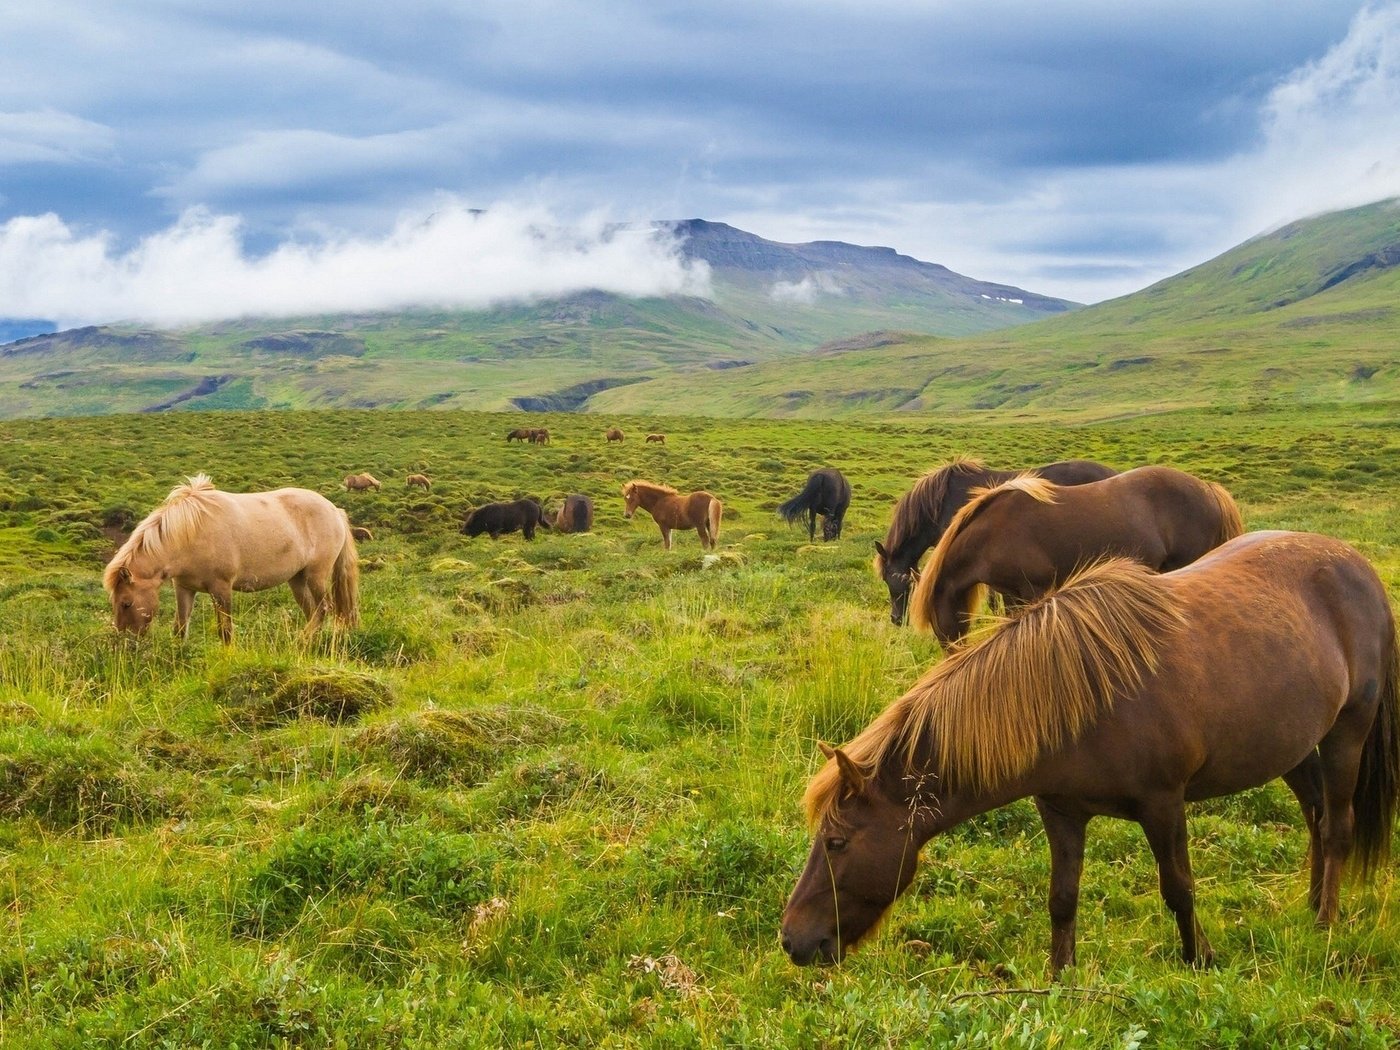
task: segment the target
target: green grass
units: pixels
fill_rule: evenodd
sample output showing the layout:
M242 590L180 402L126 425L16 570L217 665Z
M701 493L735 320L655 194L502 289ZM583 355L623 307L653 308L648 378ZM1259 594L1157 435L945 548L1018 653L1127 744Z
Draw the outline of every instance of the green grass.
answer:
M1123 466L1164 461L1228 484L1252 525L1328 531L1360 546L1400 596L1400 432L1392 405L1175 414L1087 425L618 418L629 435L664 428L666 446L605 445L602 419L546 415L552 446L504 445L518 417L452 412L207 413L0 423L0 1045L9 1046L808 1046L881 1045L1392 1046L1400 1036L1400 924L1393 872L1343 893L1343 921L1328 934L1312 929L1305 901L1305 833L1280 784L1193 809L1191 831L1201 913L1221 963L1206 973L1182 968L1146 846L1135 826L1104 821L1092 825L1080 925L1080 964L1054 989L1046 980L1048 856L1033 808L1020 802L932 841L919 879L872 941L836 970L797 970L776 947L778 917L807 850L799 793L819 760L814 740L849 738L939 656L929 639L891 626L868 560L894 500L919 473L959 452L1014 466L1079 454ZM203 469L229 490L299 484L325 492L376 535L363 545L363 626L302 643L300 617L286 589L235 597L236 644L223 649L203 597L186 644L170 639L171 596L151 637L138 644L114 638L99 575L111 523L135 521L184 476ZM693 534L665 553L649 520L623 521L619 485L635 475L717 492L727 505L717 564L705 568ZM554 500L576 490L597 501L594 534L469 541L455 531L469 504L527 494ZM855 489L845 540L813 547L772 513L817 465L843 468ZM344 494L337 479L362 468L386 482L381 493ZM431 493L405 489L405 474L431 474Z

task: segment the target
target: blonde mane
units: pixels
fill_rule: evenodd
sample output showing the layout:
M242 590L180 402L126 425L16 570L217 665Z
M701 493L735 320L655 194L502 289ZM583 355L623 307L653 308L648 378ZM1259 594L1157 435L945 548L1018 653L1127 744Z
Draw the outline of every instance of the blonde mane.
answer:
M1127 558L1112 558L1092 564L1014 616L1000 618L927 673L842 750L868 778L876 776L897 755L907 775L922 752L928 754L929 772L938 775L940 790L992 791L1027 772L1041 755L1064 748L1082 736L1123 694L1133 692L1157 667L1160 641L1186 622L1178 599L1153 571ZM838 821L844 786L836 761L830 761L813 777L803 800L811 823L827 818Z
M210 478L201 472L173 489L162 503L137 525L126 542L107 565L103 578L104 587L109 591L113 590L119 570L128 567L135 557L146 553L156 561L162 560L170 547L186 543L192 538L209 509L208 494L217 491Z
M888 552L897 550L914 537L924 523L937 519L941 512L952 476L960 473L965 474L984 469L986 464L980 459L958 455L945 464L926 472L896 503L883 545ZM876 574L884 577L884 557L877 552L873 564Z
M910 615L912 624L919 629L930 630L933 620L933 591L952 545L969 522L983 511L990 502L1007 492L1021 492L1042 503L1057 503L1058 486L1034 473L1023 473L999 485L971 490L970 499L955 515L929 558L910 598ZM979 584L969 592L967 612L972 613L985 602L987 587Z

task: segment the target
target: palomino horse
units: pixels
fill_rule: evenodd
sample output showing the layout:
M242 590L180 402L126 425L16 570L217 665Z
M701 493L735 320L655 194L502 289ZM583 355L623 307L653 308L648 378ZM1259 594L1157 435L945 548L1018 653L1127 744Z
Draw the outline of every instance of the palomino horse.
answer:
M657 443L664 444L666 440L665 434L660 433L651 433L645 436L645 443Z
M425 475L421 474L409 474L406 478L406 487L420 487L426 490L431 490L431 479Z
M221 638L227 644L232 638L231 597L233 591L257 591L288 583L307 618L308 633L319 627L328 606L343 625L358 623L358 556L346 514L318 493L296 487L243 495L218 491L206 475L200 474L172 490L167 499L141 522L105 569L103 584L111 596L116 628L141 635L146 631L158 611L160 588L167 579L174 583L177 603L174 631L184 638L197 592L209 593L215 607Z
M605 436L607 442L624 442L624 435L621 429L614 427L607 430Z
M634 479L621 487L625 502L624 517L630 520L639 506L648 511L659 526L665 550L671 550L671 531L676 528L696 528L703 548L713 549L717 546L722 514L722 502L711 493L702 490L683 495L672 487Z
M829 758L805 791L806 809L816 840L782 917L781 944L795 963L836 962L865 936L913 879L919 850L931 837L981 813L1030 795L1036 801L1050 846L1051 969L1075 963L1075 925L1087 822L1099 814L1140 822L1159 868L1161 894L1176 919L1185 963L1209 963L1213 955L1196 916L1184 803L1237 793L1281 776L1301 803L1310 833L1310 903L1321 926L1335 921L1344 867L1369 876L1388 856L1400 780L1400 736L1395 625L1384 586L1362 556L1338 540L1310 534L1260 531L1240 537L1186 568L1161 576L1125 558L1097 563L942 661L843 749L823 748Z
M802 516L806 515L810 542L814 540L817 515L823 516L823 540L827 541L839 538L851 496L849 481L836 468L823 468L811 473L802 491L796 496L778 507L777 512L789 525Z
M1042 478L1020 477L974 495L953 519L930 558L911 598L912 621L916 627L931 628L943 644L963 638L989 590L1022 602L1036 598L1079 568L1104 556L1127 556L1158 572L1178 569L1243 532L1243 522L1234 500L1222 486L1167 467L1149 465L1094 483L1070 487L1056 486Z
M928 472L896 504L884 543L876 541L874 567L889 589L891 619L896 625L905 622L909 593L917 581L919 560L927 550L937 544L957 511L968 501L973 488L994 487L1017 476L1021 472L990 469L979 460L963 457ZM1087 460L1067 460L1035 468L1031 472L1059 485L1077 485L1104 479L1118 473L1112 468Z
M382 483L367 472L363 472L346 476L342 484L347 491L362 491L372 489L379 491Z

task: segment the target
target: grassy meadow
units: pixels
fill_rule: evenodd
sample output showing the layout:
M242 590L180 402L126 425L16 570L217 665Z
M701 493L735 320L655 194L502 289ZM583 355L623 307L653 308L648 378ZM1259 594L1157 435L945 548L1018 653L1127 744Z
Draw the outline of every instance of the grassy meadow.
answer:
M1393 866L1370 887L1347 886L1337 927L1315 931L1306 905L1305 830L1282 784L1194 808L1191 829L1200 913L1220 963L1206 972L1184 969L1140 829L1110 820L1092 824L1082 896L1078 966L1048 983L1048 854L1033 806L1022 801L930 842L919 879L870 942L837 969L796 969L777 948L778 917L809 846L798 799L819 758L814 741L848 739L940 655L931 639L889 625L886 597L868 562L895 500L921 472L960 452L1012 466L1082 455L1123 467L1162 461L1227 484L1253 526L1325 531L1358 545L1400 597L1400 429L1393 404L1170 414L1095 425L619 418L626 444L603 443L611 417L547 416L552 446L505 445L520 417L452 412L197 413L0 422L0 1044L5 1047L508 1046L1388 1046L1400 1041L1400 907ZM376 536L361 545L363 625L306 642L288 589L235 597L235 644L220 646L208 598L200 597L188 642L170 638L171 593L149 638L116 638L99 574L113 537L198 470L229 491L300 485L326 493ZM717 564L704 565L693 532L665 553L650 519L622 520L619 484L634 476L713 490L726 504ZM592 495L598 511L594 534L468 540L456 532L467 506L527 494L555 503L568 491ZM855 491L843 541L813 545L772 513L820 465L841 467ZM384 491L347 495L337 484L352 469L374 472ZM411 471L434 477L430 494L404 488ZM666 446L642 445L649 429L666 431Z

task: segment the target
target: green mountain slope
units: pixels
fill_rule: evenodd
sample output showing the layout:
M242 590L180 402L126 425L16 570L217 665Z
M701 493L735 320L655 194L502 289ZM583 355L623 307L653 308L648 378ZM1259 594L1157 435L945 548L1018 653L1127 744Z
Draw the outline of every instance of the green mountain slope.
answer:
M671 376L597 395L588 406L599 411L685 411L727 415L791 415L816 417L854 412L933 411L946 414L993 409L1033 416L1047 413L1101 416L1207 405L1400 400L1400 202L1389 201L1294 223L1135 294L1045 321L963 340L903 336L873 347L845 344L779 367L758 365L722 374Z

